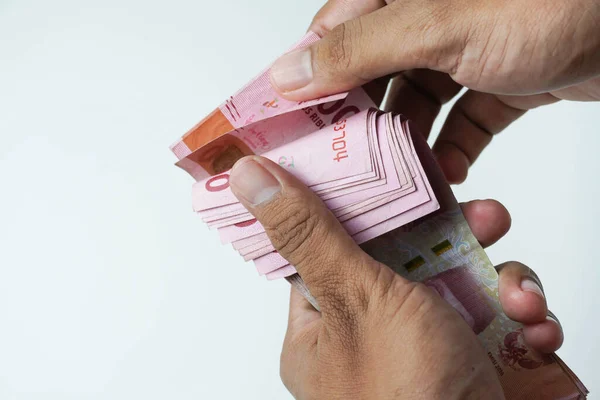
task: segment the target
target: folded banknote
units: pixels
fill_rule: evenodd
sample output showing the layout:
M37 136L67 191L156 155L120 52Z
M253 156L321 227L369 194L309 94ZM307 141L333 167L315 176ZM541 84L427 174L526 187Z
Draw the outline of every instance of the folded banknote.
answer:
M177 165L197 179L192 188L193 209L209 227L217 229L222 242L230 245L247 261L252 260L259 274L271 279L287 278L318 310L317 303L294 268L273 247L263 227L238 201L229 188L229 170L238 159L246 155L256 154L270 159L295 175L318 195L352 237L369 254L406 278L423 282L436 291L458 312L479 338L497 372L507 399L583 399L589 392L568 367L555 355L541 355L525 344L521 325L509 319L502 311L498 296L498 273L473 235L427 144L410 121L400 115L381 112L362 89L305 102L294 102L281 98L271 86L268 68L246 86L233 95L170 147L178 159ZM293 49L309 45L320 38L309 32Z

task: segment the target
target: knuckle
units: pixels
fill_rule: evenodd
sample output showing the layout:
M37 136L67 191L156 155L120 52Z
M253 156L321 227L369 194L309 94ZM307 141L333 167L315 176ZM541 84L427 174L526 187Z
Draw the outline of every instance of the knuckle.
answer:
M293 257L296 264L298 260L306 257L313 251L312 247L320 242L319 237L323 236L322 222L319 213L314 206L307 204L300 198L296 196L291 196L281 203L278 208L272 211L273 217L269 224L265 229L274 247L285 257Z
M453 3L443 3L433 0L426 0L421 2L412 2L409 6L411 11L407 11L406 7L400 6L393 11L400 16L411 15L418 16L410 22L396 28L398 37L410 37L414 43L411 47L411 56L420 62L423 68L438 70L452 73L462 65L463 51L467 45L471 21L463 17L464 13L461 2Z
M394 292L398 280L396 274L392 269L384 265L382 265L378 270L375 280L373 281L370 289L371 297L371 302L377 307L387 304L395 296Z
M486 46L479 45L480 41L469 38L459 41L456 47L450 51L455 55L448 58L448 64L442 67L449 72L450 76L458 83L466 87L474 89L477 88L477 83L480 81L483 68L480 61L484 50ZM443 62L439 62L442 66Z
M389 290L389 295L396 305L395 309L396 314L401 314L403 319L414 320L418 320L424 317L435 305L436 300L431 289L424 284L419 282L403 282L396 280Z
M490 31L479 29L470 41L464 43L453 67L451 73L458 83L475 90L479 89L484 90L489 84L490 79L503 78L516 72L509 68L511 63L506 63L506 59L510 55L507 53L513 45L510 41L510 38L505 35L499 35L494 31Z
M438 1L430 10L427 18L425 39L427 43L423 47L432 57L433 63L430 67L448 72L457 83L470 88L476 88L481 78L485 65L488 60L487 56L492 45L496 45L493 41L497 38L502 38L502 35L493 35L493 28L496 24L495 18L475 13L472 18L464 18L464 5L460 3L441 8ZM448 29L439 30L440 25Z
M412 289L409 293L407 299L409 301L413 301L420 305L427 303L432 304L435 298L433 295L433 291L429 287L424 284L419 282L415 282Z
M337 26L325 37L324 46L317 46L317 53L315 57L318 69L326 71L342 71L349 68L353 62L354 46L356 41L354 40L356 27L360 32L360 24L357 20L345 22Z

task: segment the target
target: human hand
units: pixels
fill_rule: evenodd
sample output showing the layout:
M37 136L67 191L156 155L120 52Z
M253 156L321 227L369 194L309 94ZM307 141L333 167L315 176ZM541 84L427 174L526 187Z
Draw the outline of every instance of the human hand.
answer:
M427 399L504 398L495 370L474 333L455 310L425 285L408 281L361 250L317 196L287 171L267 159L251 155L237 162L230 175L231 190L264 227L275 248L296 268L320 306L322 312L317 312L296 290L292 289L288 327L281 359L281 376L286 386L296 398L308 399L359 398L422 398ZM562 331L556 319L547 319L546 303L536 276L526 267L517 263L506 263L500 270L500 299L507 316L525 324L524 336L529 345L544 352L556 350L562 342ZM463 211L476 238L485 246L495 242L509 230L510 218L505 208L494 200L463 203Z
M401 72L392 82L386 106L387 111L399 111L414 121L423 133L428 134L442 105L455 97L464 86L470 89L454 104L433 149L449 183L460 183L466 179L468 169L495 135L530 109L562 100L600 101L600 3L596 0L518 0L509 2L493 0L463 0L450 2L437 0L401 0L386 6L384 0L329 0L316 16L310 29L325 37L306 51L283 56L272 68L272 84L287 99L304 100L351 89L370 82L367 87L372 96L381 101L390 80L389 75Z

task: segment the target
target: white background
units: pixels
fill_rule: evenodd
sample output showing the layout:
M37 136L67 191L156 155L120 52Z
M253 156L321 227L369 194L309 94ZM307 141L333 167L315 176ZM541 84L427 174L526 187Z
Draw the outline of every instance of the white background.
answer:
M288 283L264 281L227 246L221 246L215 232L209 232L190 210L190 178L176 167L167 146L302 36L322 0L284 1L127 0L79 1L0 0L0 399L280 399L289 396L278 378L279 354L287 316ZM497 197L513 215L513 228L506 238L488 251L494 263L516 258L537 270L544 283L550 305L564 325L567 340L559 353L597 396L600 348L597 341L600 271L598 259L599 136L600 104L577 104L564 102L530 113L497 137L473 168L467 183L455 189L460 200Z

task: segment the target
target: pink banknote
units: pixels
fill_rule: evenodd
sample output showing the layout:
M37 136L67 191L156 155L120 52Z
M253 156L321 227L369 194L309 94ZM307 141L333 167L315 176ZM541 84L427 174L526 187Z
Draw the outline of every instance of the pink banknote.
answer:
M530 348L523 339L522 326L506 317L498 300L498 274L473 235L427 144L409 121L399 115L381 113L362 89L307 102L291 102L279 97L269 83L269 67L247 85L227 100L173 145L172 149L179 159L177 165L189 172L198 182L193 187L193 209L208 226L217 229L222 242L230 245L246 260L253 260L258 273L270 280L286 278L318 309L317 303L293 266L277 253L263 227L236 199L229 188L229 170L234 162L245 155L258 154L271 159L294 174L320 197L363 250L398 273L410 279L423 282L434 290L457 311L478 337L498 375L507 399L584 399L588 391L572 371L555 355L541 355ZM307 46L319 39L310 33L292 48Z

